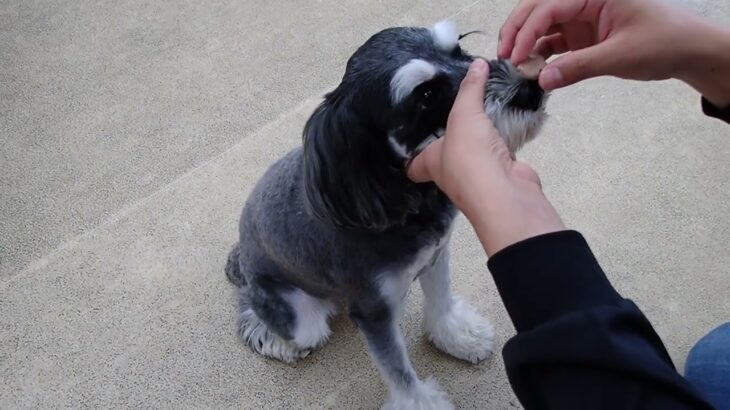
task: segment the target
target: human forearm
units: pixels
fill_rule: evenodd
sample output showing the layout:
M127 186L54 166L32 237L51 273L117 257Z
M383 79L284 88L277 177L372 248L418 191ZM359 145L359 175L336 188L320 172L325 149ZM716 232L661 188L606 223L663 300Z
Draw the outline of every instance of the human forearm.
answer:
M679 57L683 60L678 66L679 70L675 76L695 89L711 103L719 108L727 107L730 103L730 30L716 26L698 19L692 23L693 27L687 37L688 46L684 56Z
M488 264L498 290L517 332L504 347L503 356L510 383L525 409L559 408L564 409L611 408L621 409L640 407L644 409L707 409L711 408L676 371L661 341L639 309L631 302L622 298L612 287L582 236L574 231L563 231L531 238L509 246L491 257Z
M493 180L486 184L482 181L474 181L470 192L459 205L472 225L487 255L491 256L510 245L538 235L564 230L565 226L557 212L544 195L536 175L532 170L519 163L513 164L509 173L498 181Z
M582 235L575 231L564 230L559 232L535 236L511 245L490 257L488 265L506 308L518 333L529 330L566 315L604 305L615 305L622 299L609 282Z

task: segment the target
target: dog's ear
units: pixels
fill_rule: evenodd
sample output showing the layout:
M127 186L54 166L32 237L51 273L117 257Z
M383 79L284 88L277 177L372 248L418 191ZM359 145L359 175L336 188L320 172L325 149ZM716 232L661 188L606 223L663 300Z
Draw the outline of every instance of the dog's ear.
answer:
M385 138L380 138L364 126L360 118L330 94L307 121L303 134L304 156L304 183L307 207L310 213L317 218L329 221L342 228L362 228L381 231L394 224L403 222L408 213L417 211L420 195L412 189L405 189L405 173L391 164L388 160L384 142Z

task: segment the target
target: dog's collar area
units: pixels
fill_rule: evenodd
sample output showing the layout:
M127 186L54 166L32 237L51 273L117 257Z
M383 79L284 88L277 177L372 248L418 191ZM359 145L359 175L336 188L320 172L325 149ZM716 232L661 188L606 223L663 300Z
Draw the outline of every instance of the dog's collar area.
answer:
M426 147L440 138L444 135L445 131L444 129L438 129L437 131L431 134L422 141L414 150L407 154L404 164L404 168L408 169L415 157L417 157L420 153L424 151Z

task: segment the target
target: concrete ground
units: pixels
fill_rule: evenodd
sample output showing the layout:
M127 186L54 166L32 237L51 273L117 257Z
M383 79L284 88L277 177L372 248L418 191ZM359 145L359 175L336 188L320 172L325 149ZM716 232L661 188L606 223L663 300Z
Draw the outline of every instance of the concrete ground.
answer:
M464 29L485 29L486 35L466 38L465 49L492 57L498 28L513 6L511 1L260 1L156 1L0 0L0 370L0 408L300 408L373 409L384 400L385 390L354 328L343 315L336 319L330 344L293 367L266 360L248 351L234 336L235 297L221 270L229 247L235 239L237 216L246 195L268 164L299 142L302 125L325 91L337 84L349 54L372 33L392 25L428 25L448 15ZM698 97L681 83L669 82L647 84L599 78L553 94L549 107L552 116L541 137L520 154L540 172L546 192L571 228L582 230L617 289L643 307L679 367L692 343L717 324L730 320L730 129L700 114ZM413 290L403 326L412 359L420 376L435 376L460 408L518 409L499 355L476 367L443 356L426 342L421 331L420 290ZM485 266L486 259L468 225L460 219L453 246L454 287L494 321L501 347L514 333ZM682 5L723 24L730 24L730 4L721 0L685 0Z

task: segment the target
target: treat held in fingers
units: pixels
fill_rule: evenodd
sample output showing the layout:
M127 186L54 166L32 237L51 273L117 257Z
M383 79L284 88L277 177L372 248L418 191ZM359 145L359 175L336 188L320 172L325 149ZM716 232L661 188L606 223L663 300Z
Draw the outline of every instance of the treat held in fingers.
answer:
M539 75L542 70L546 65L545 59L541 56L536 54L532 54L523 62L519 64L516 68L525 78L534 80L538 79Z

